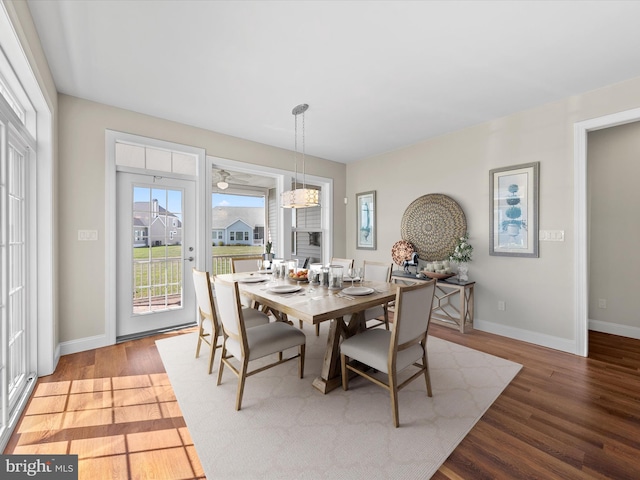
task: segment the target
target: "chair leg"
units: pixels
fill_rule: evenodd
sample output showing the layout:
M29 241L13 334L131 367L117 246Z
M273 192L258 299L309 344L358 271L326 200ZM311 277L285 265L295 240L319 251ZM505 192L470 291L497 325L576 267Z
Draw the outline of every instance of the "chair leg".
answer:
M341 354L341 362L342 382L342 386L344 391L348 391L348 371L346 367L347 359L347 357L343 354Z
M299 377L301 380L304 376L305 353L306 349L306 346L307 345L303 344L299 346Z
M238 378L237 392L236 405L236 411L240 411L241 407L246 375L248 367L248 358L243 358L240 368Z
M218 376L217 381L217 385L220 385L221 383L223 373L224 365L224 361L226 354L226 346L227 345L223 344L221 350L221 354L219 366Z
M397 429L399 426L398 397L397 380L395 376L395 372L390 372L388 377L389 379L389 388L391 400L392 418L393 416L394 425Z
M209 359L208 374L211 374L215 355L215 350L216 352L217 347L216 343L212 342L211 344L210 351Z
M428 396L432 398L432 391L430 379L429 369L426 351L424 351L423 356L423 364L425 368L424 372L427 391Z
M204 337L206 335L201 320L198 333L198 338L196 350L195 354L195 358L199 357L201 345Z

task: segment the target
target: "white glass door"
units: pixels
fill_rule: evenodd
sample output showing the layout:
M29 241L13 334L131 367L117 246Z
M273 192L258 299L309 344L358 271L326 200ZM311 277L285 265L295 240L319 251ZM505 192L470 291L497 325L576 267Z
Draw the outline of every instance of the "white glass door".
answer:
M3 151L0 155L0 384L0 439L7 435L7 428L17 411L18 403L22 400L29 380L35 377L35 373L30 362L30 313L29 303L30 299L28 254L30 246L29 231L28 173L29 151L19 138L11 133L2 136L4 128L0 124L0 140L7 141L2 146Z
M155 176L117 172L117 307L116 336L120 339L158 330L193 323L195 316L195 298L190 271L195 264L195 184L191 181Z

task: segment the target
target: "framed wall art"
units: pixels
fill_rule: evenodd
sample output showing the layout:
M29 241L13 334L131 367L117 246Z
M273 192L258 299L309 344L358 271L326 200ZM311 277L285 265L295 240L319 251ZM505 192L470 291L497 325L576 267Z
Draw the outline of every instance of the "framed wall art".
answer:
M538 257L538 224L539 162L500 168L490 170L490 255L514 256L523 257Z
M356 249L377 250L376 241L376 191L371 191L356 194L357 238L356 245Z

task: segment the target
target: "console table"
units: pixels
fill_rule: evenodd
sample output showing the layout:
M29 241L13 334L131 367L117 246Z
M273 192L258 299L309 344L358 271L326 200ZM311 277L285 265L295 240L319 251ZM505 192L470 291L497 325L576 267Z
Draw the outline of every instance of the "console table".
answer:
M474 281L459 282L455 276L448 279L442 280L437 280L432 311L431 321L435 323L459 330L462 334L473 328L474 306ZM418 282L423 283L430 280L429 278L423 278L400 270L392 271L392 282L399 283L409 284Z

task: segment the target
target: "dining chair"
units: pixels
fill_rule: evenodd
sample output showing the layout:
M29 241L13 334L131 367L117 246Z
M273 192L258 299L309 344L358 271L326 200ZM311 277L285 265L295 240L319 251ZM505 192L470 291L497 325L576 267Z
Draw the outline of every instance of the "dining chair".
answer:
M216 302L211 285L210 276L208 272L198 270L195 268L192 269L198 312L198 338L195 357L199 358L201 346L203 342L209 345L210 349L208 372L211 375L215 351L218 346L217 338L222 334L221 328L216 311ZM244 319L246 328L251 328L255 326L262 325L269 323L269 316L257 310L248 308L244 312Z
M259 270L257 263L258 260L263 260L263 256L254 256L250 257L231 257L231 272L233 273L254 272Z
M354 259L347 259L332 257L331 260L330 265L339 265L343 267L343 275L346 275L348 269L353 267L354 263ZM320 324L315 324L315 333L318 337L320 333ZM302 322L300 322L300 328L302 328Z
M330 265L339 265L343 267L343 272L346 276L348 268L353 268L354 263L354 259L346 259L342 258L332 257L331 260Z
M262 260L264 258L260 256L254 256L250 257L231 257L231 273L255 272L259 270L257 263L258 260ZM248 307L253 307L254 305L252 301L249 297L241 296L243 306Z
M363 264L363 278L367 281L371 281L385 283L390 283L393 265L392 263L367 261L365 260ZM374 323L367 325L367 328L374 328L384 324L386 330L389 330L389 324L388 303L366 309L364 313L364 322L376 320Z
M405 286L399 286L396 295L396 309L392 330L370 329L354 335L343 341L340 347L343 389L348 391L349 372L353 372L388 390L390 394L392 415L395 428L399 426L398 399L398 391L409 383L423 374L425 379L428 397L432 397L427 355L427 336L430 320L436 281L435 279L428 282ZM398 374L410 366L417 367L417 371L400 384ZM386 380L373 375L369 368L386 375Z
M221 384L224 366L228 367L238 378L235 410L240 410L246 378L262 371L293 359L299 358L298 372L299 378L303 379L306 341L306 335L296 328L284 322L274 322L251 328L245 328L244 313L240 303L238 282L227 282L216 277L215 284L219 310L219 317L224 331L224 340L218 375L217 385ZM249 362L278 352L278 360L249 371ZM283 351L298 347L298 354L284 358ZM233 356L240 364L238 368L231 361Z

